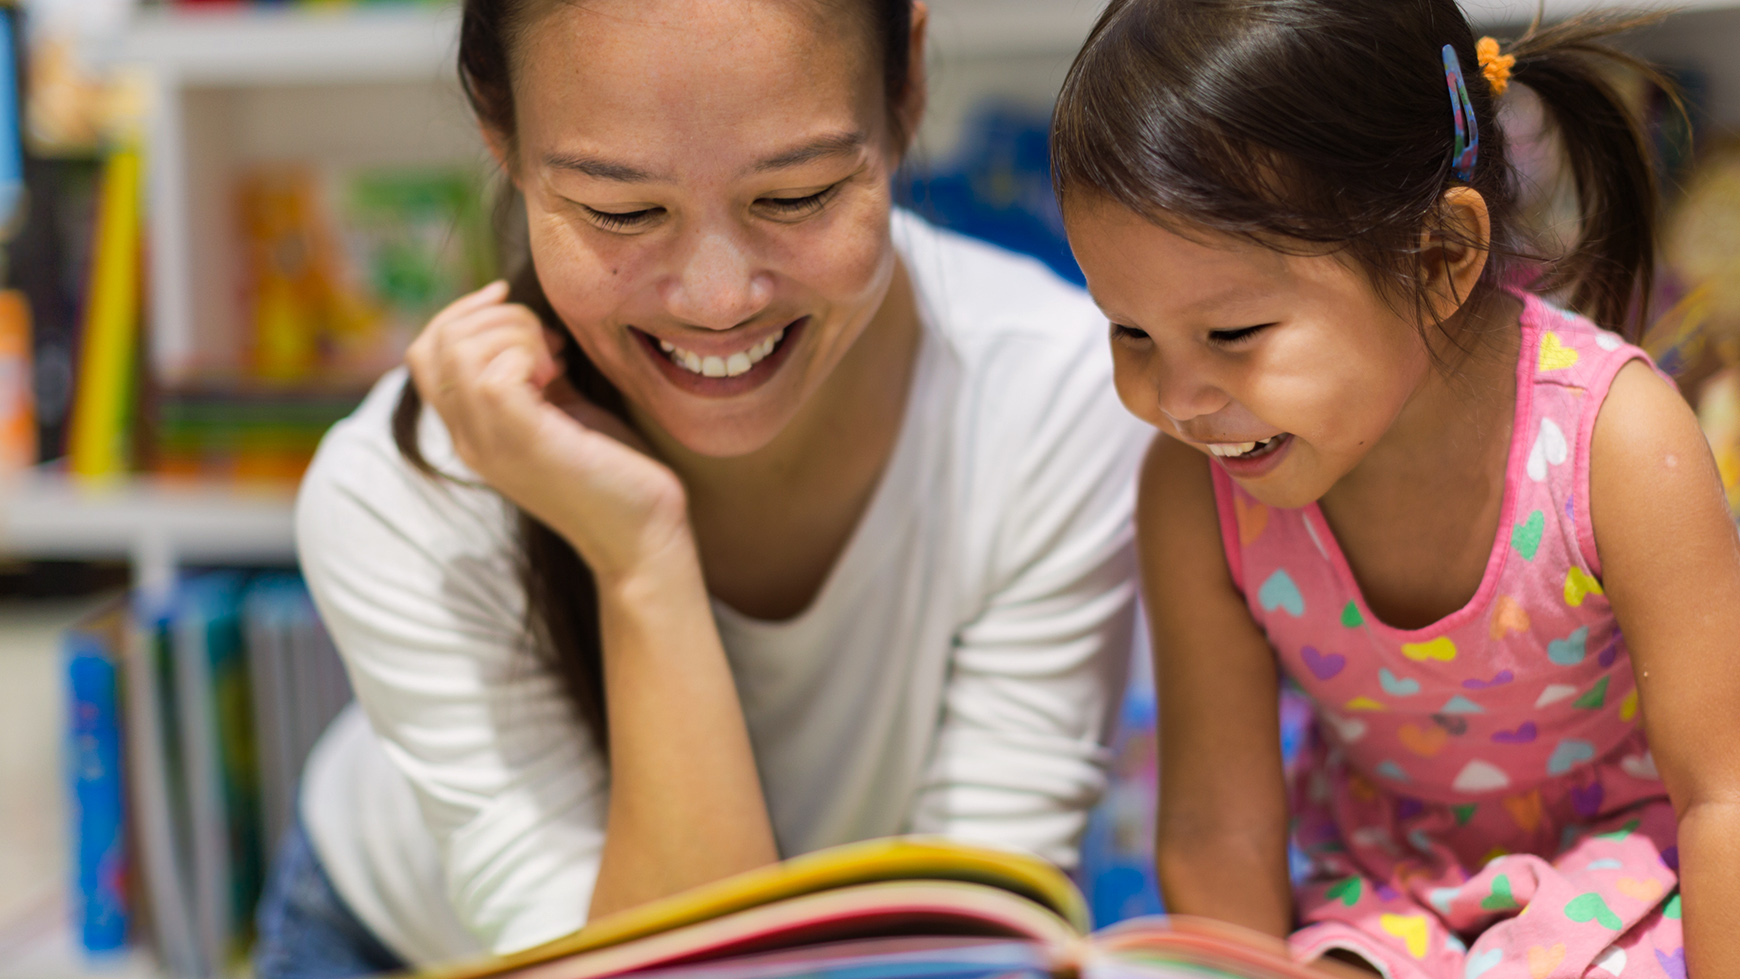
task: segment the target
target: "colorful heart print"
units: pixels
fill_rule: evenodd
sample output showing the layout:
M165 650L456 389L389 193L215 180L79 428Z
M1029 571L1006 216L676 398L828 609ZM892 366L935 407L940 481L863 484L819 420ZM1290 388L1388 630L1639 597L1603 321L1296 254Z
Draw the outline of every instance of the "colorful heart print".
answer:
M1488 948L1479 952L1470 954L1465 961L1463 979L1479 979L1501 963L1503 958L1503 951L1498 948Z
M1539 350L1538 368L1541 373L1566 369L1576 365L1580 359L1579 353L1573 348L1564 344L1557 332L1547 331L1542 336Z
M1512 547L1526 560L1533 561L1543 537L1545 526L1545 513L1537 508L1524 522L1516 524L1513 528L1511 540Z
M1499 672L1490 679L1470 678L1462 681L1462 686L1467 689L1476 691L1490 689L1511 683L1515 678L1513 671L1507 669Z
M1513 894L1511 883L1508 877L1504 875L1499 875L1493 881L1489 895L1480 902L1481 909L1488 911L1504 911L1513 909L1519 906Z
M1616 977L1622 974L1627 964L1626 951L1616 946L1611 946L1593 963L1592 968L1603 970Z
M1573 567L1568 570L1564 586L1564 602L1571 607L1580 607L1589 595L1604 595L1604 589L1600 582L1579 568Z
M1527 612L1516 599L1508 595L1501 595L1495 602L1490 634L1492 640L1501 640L1513 633L1527 634L1531 626L1531 619Z
M1398 738L1409 751L1421 757L1434 757L1447 745L1450 736L1445 730L1437 726L1421 727L1411 724L1404 724L1398 731Z
M1511 783L1509 776L1500 768L1492 763L1477 759L1467 763L1453 781L1452 786L1456 791L1468 794L1478 794L1501 790L1508 787Z
M1581 626L1564 639L1549 641L1548 646L1548 658L1552 663L1562 666L1574 666L1581 663L1587 656L1587 641L1589 630L1587 626Z
M1382 914L1379 920L1380 928L1392 935L1401 939L1410 955L1416 959L1424 959L1428 950L1429 933L1426 916L1419 914Z
M1607 692L1609 685L1610 678L1602 677L1592 689L1573 702L1572 708L1586 710L1598 710L1605 706Z
M1457 658L1458 652L1456 644L1449 637L1439 637L1424 643L1409 643L1402 646L1403 655L1417 662L1427 662L1431 661L1452 662Z
M1578 923L1594 922L1610 930L1617 932L1623 928L1623 922L1611 909L1599 893L1587 892L1574 898L1564 906L1564 914L1572 921Z
M1362 879L1356 876L1352 876L1344 879L1330 886L1325 893L1326 900L1339 900L1347 907L1352 908L1359 902L1363 889Z
M1555 777L1566 773L1580 764L1594 759L1596 752L1592 743L1578 739L1565 739L1557 745L1547 763L1547 773Z
M1365 624L1365 619L1356 602L1350 600L1343 609L1340 620L1343 626L1349 628L1359 628Z
M1578 692L1576 687L1564 684L1553 684L1543 689L1534 706L1539 709L1576 695ZM1551 658L1551 649L1549 649L1549 658Z
M1283 609L1294 618L1302 617L1305 612L1305 604L1303 596L1297 585L1285 569L1277 569L1260 588L1258 594L1259 603L1266 612L1272 613L1278 609Z
M1563 961L1566 955L1566 947L1562 942L1549 947L1533 946L1528 949L1527 956L1532 979L1545 979L1555 971Z
M1462 715L1481 714L1486 712L1483 707L1462 695L1455 695L1440 709L1440 713L1452 715Z
M1538 435L1527 460L1526 471L1531 480L1538 483L1546 481L1549 467L1563 464L1568 458L1569 446L1562 429L1550 419L1543 417Z
M1419 693L1421 689L1420 681L1410 678L1399 677L1387 668L1380 668L1379 673L1380 684L1385 694L1395 697L1406 698Z
M1513 729L1497 731L1490 737L1493 742L1503 744L1531 744L1539 737L1536 722L1528 721Z
M1325 654L1310 645L1301 649L1301 656L1310 672L1320 681L1328 681L1341 673L1348 662L1345 657L1335 653Z

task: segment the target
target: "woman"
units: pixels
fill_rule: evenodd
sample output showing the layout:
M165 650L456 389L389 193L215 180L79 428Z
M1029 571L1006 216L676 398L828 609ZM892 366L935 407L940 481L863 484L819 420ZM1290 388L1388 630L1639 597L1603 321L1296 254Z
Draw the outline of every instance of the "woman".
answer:
M326 439L302 489L297 518L302 563L362 705L336 722L308 765L300 816L261 913L260 976L336 976L533 946L577 929L589 919L806 850L911 831L1027 849L1065 865L1103 780L1100 731L1133 634L1128 488L1147 430L1126 420L1110 390L1103 320L1084 296L1033 263L936 230L891 209L891 178L922 113L925 6L910 0L466 0L459 67L490 147L525 199L531 270L459 300L431 321L398 371Z

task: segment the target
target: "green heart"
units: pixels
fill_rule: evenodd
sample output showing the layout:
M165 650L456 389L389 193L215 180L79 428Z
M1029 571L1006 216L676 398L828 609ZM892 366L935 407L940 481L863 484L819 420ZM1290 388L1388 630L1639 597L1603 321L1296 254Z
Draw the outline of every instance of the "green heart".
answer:
M1512 545L1526 560L1533 561L1542 539L1545 525L1544 513L1536 509L1525 522L1513 526Z
M1465 826L1470 822L1476 811L1477 807L1475 804L1465 804L1463 805L1456 805L1451 807L1458 826Z
M1619 931L1623 926L1621 920L1614 914L1599 893L1589 892L1576 897L1565 906L1564 913L1572 922L1583 923L1593 921L1610 930Z
M1601 709L1604 705L1609 683L1609 677L1603 677L1594 688L1573 702L1573 708L1590 710Z
M1480 906L1483 910L1494 911L1502 911L1516 908L1518 904L1513 895L1511 884L1507 876L1501 875L1494 880L1490 894L1480 902Z
M1676 891L1665 903L1662 910L1662 917L1676 920L1681 919L1681 895Z
M1349 601L1343 610L1341 616L1341 623L1348 628L1358 628L1364 624L1363 616L1355 602Z
M1325 893L1326 899L1333 900L1340 899L1346 907L1352 907L1358 903L1362 892L1362 882L1360 877L1350 877L1331 886Z
M1640 820L1630 820L1617 829L1606 833L1597 834L1592 838L1618 842L1624 840L1640 826Z

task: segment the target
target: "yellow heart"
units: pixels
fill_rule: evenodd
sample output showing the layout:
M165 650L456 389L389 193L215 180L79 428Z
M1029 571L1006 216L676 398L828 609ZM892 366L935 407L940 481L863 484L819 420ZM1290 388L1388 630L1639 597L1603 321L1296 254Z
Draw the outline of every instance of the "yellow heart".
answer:
M1663 886L1659 881L1652 879L1638 879L1623 877L1614 882L1615 889L1626 896L1647 904L1652 904L1663 894Z
M1404 644L1402 648L1403 654L1409 659L1421 662L1432 660L1451 662L1457 658L1457 648L1454 642L1447 637L1440 637L1426 643L1418 643Z
M1569 368L1578 363L1580 359L1579 353L1574 349L1564 345L1556 333L1549 331L1543 335L1539 351L1539 371L1544 372Z
M1384 914L1380 916L1380 925L1383 930L1401 939L1405 944L1409 953L1416 959L1423 959L1427 955L1429 934L1425 916L1417 914L1402 915Z
M1622 699L1619 710L1620 719L1624 722L1629 722L1636 716L1638 709L1638 691L1634 688Z
M1589 595L1604 595L1604 589L1600 582L1579 568L1573 567L1568 571L1564 587L1564 600L1570 607L1580 607Z
M1537 946L1531 947L1528 951L1529 968L1533 979L1543 979L1554 971L1564 960L1566 953L1566 947L1562 942L1549 948Z
M1502 639L1512 632L1527 633L1531 626L1531 620L1527 612L1516 599L1508 595L1501 595L1497 601L1491 624L1490 637L1495 640Z
M1347 702L1346 709L1350 711L1383 711L1387 709L1383 703L1364 696L1358 696Z

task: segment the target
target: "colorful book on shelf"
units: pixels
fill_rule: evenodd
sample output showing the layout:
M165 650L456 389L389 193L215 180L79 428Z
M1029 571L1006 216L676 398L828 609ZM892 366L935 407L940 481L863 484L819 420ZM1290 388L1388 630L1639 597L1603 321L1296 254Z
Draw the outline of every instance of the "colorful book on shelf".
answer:
M81 478L109 479L129 469L140 319L140 247L142 227L142 164L139 150L125 144L109 154L104 164L84 325L75 384L68 448L70 471Z
M574 935L523 953L465 967L428 973L429 979L582 979L633 974L639 979L680 975L697 979L774 979L827 976L845 979L1040 977L1240 977L1244 979L1322 979L1289 959L1282 943L1210 923L1158 917L1139 918L1090 934L1085 902L1070 880L1048 863L1024 855L930 839L898 838L852 844L808 854L600 919Z
M71 892L73 929L82 948L93 953L111 952L127 945L130 916L129 883L131 862L128 844L122 745L122 648L126 610L121 603L112 603L73 626L62 636L68 695L69 736L67 746L73 878Z

